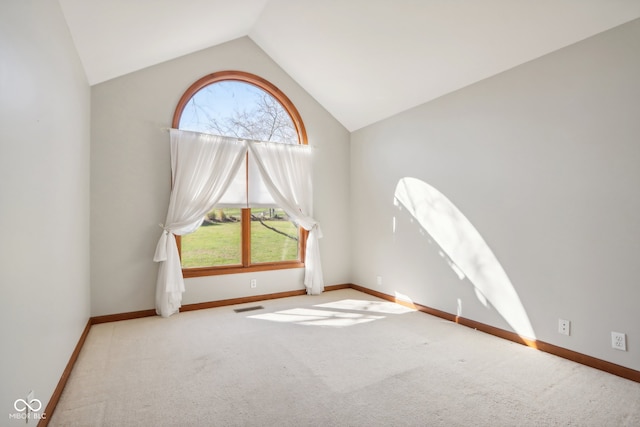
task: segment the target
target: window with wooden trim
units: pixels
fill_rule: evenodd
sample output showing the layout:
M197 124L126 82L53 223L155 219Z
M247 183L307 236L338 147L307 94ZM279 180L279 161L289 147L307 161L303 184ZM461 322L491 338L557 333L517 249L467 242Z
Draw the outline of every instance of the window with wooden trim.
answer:
M196 232L183 236L177 236L184 277L191 277L242 272L304 267L304 254L307 232L290 221L285 211L274 204L248 158L239 172L237 178L218 205L204 217L202 225ZM276 142L287 144L307 144L306 132L298 111L289 99L275 86L259 76L239 71L223 71L206 76L196 82L184 93L177 106L171 125L175 128L250 140Z

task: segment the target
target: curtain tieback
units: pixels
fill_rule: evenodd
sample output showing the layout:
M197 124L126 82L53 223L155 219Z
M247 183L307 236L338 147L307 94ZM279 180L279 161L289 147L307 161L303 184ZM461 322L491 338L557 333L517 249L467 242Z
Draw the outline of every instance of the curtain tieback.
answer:
M318 238L322 238L323 236L320 226L319 222L315 222L312 228L312 230L316 229L317 236Z
M170 230L166 228L162 223L158 225L164 230L160 237L158 242L154 256L154 262L161 262L167 260L167 248L166 248L168 241L168 237L170 233Z

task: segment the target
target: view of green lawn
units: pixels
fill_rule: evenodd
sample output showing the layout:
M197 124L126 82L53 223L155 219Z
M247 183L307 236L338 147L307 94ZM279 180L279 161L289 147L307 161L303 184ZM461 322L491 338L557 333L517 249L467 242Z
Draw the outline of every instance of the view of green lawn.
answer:
M182 268L241 264L241 223L237 222L215 222L211 224L202 226L195 232L182 237ZM292 239L267 228L258 221L251 221L251 263L258 263L294 260L298 259L298 241ZM277 229L289 235L298 236L297 227L288 220L279 219L277 220L263 220L264 224ZM240 210L225 209L225 214L240 218ZM254 214L259 214L260 210L254 210Z

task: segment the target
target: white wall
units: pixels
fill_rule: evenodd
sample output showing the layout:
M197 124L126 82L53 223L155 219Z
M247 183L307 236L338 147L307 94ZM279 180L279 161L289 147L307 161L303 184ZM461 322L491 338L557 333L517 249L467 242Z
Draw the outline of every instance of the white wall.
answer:
M25 399L31 389L45 407L89 319L89 142L90 90L57 1L53 0L10 0L0 2L0 227L2 231L0 250L0 344L1 348L0 383L0 415L3 425L25 425L25 420L13 421L7 415L15 412L13 405L17 398Z
M352 244L353 282L388 294L403 293L418 303L456 314L460 303L462 316L505 329L513 330L491 303L483 305L469 279L460 280L439 253L439 247L407 212L393 205L395 186L402 177L414 177L433 186L451 200L480 232L507 274L524 307L538 339L637 370L640 366L640 285L640 243L640 191L640 19L614 29L353 133L351 141ZM621 352L610 348L610 331L626 332L629 351ZM557 333L558 317L573 321L571 337ZM382 286L376 285L376 275L382 276Z
M310 144L318 147L315 171L315 215L320 222L325 237L320 241L326 285L348 283L350 279L347 206L349 202L349 133L248 38L242 38L127 75L92 87L91 133L92 137L91 166L91 250L92 315L101 315L153 308L157 265L152 260L156 244L161 231L157 224L164 222L168 202L170 172L168 134L159 129L169 126L178 100L190 85L201 77L217 71L233 69L257 74L273 83L289 97L299 110L307 130ZM302 269L187 279L183 304L302 289ZM258 279L258 287L252 290L249 285L250 278Z

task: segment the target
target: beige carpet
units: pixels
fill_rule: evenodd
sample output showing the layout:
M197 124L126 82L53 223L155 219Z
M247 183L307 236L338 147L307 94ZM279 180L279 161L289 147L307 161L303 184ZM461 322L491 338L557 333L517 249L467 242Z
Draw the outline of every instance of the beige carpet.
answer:
M304 296L183 313L164 319L155 317L93 326L51 421L50 426L626 426L640 426L640 384L581 365L383 301L349 288L316 296ZM263 309L236 313L233 309L262 305Z

